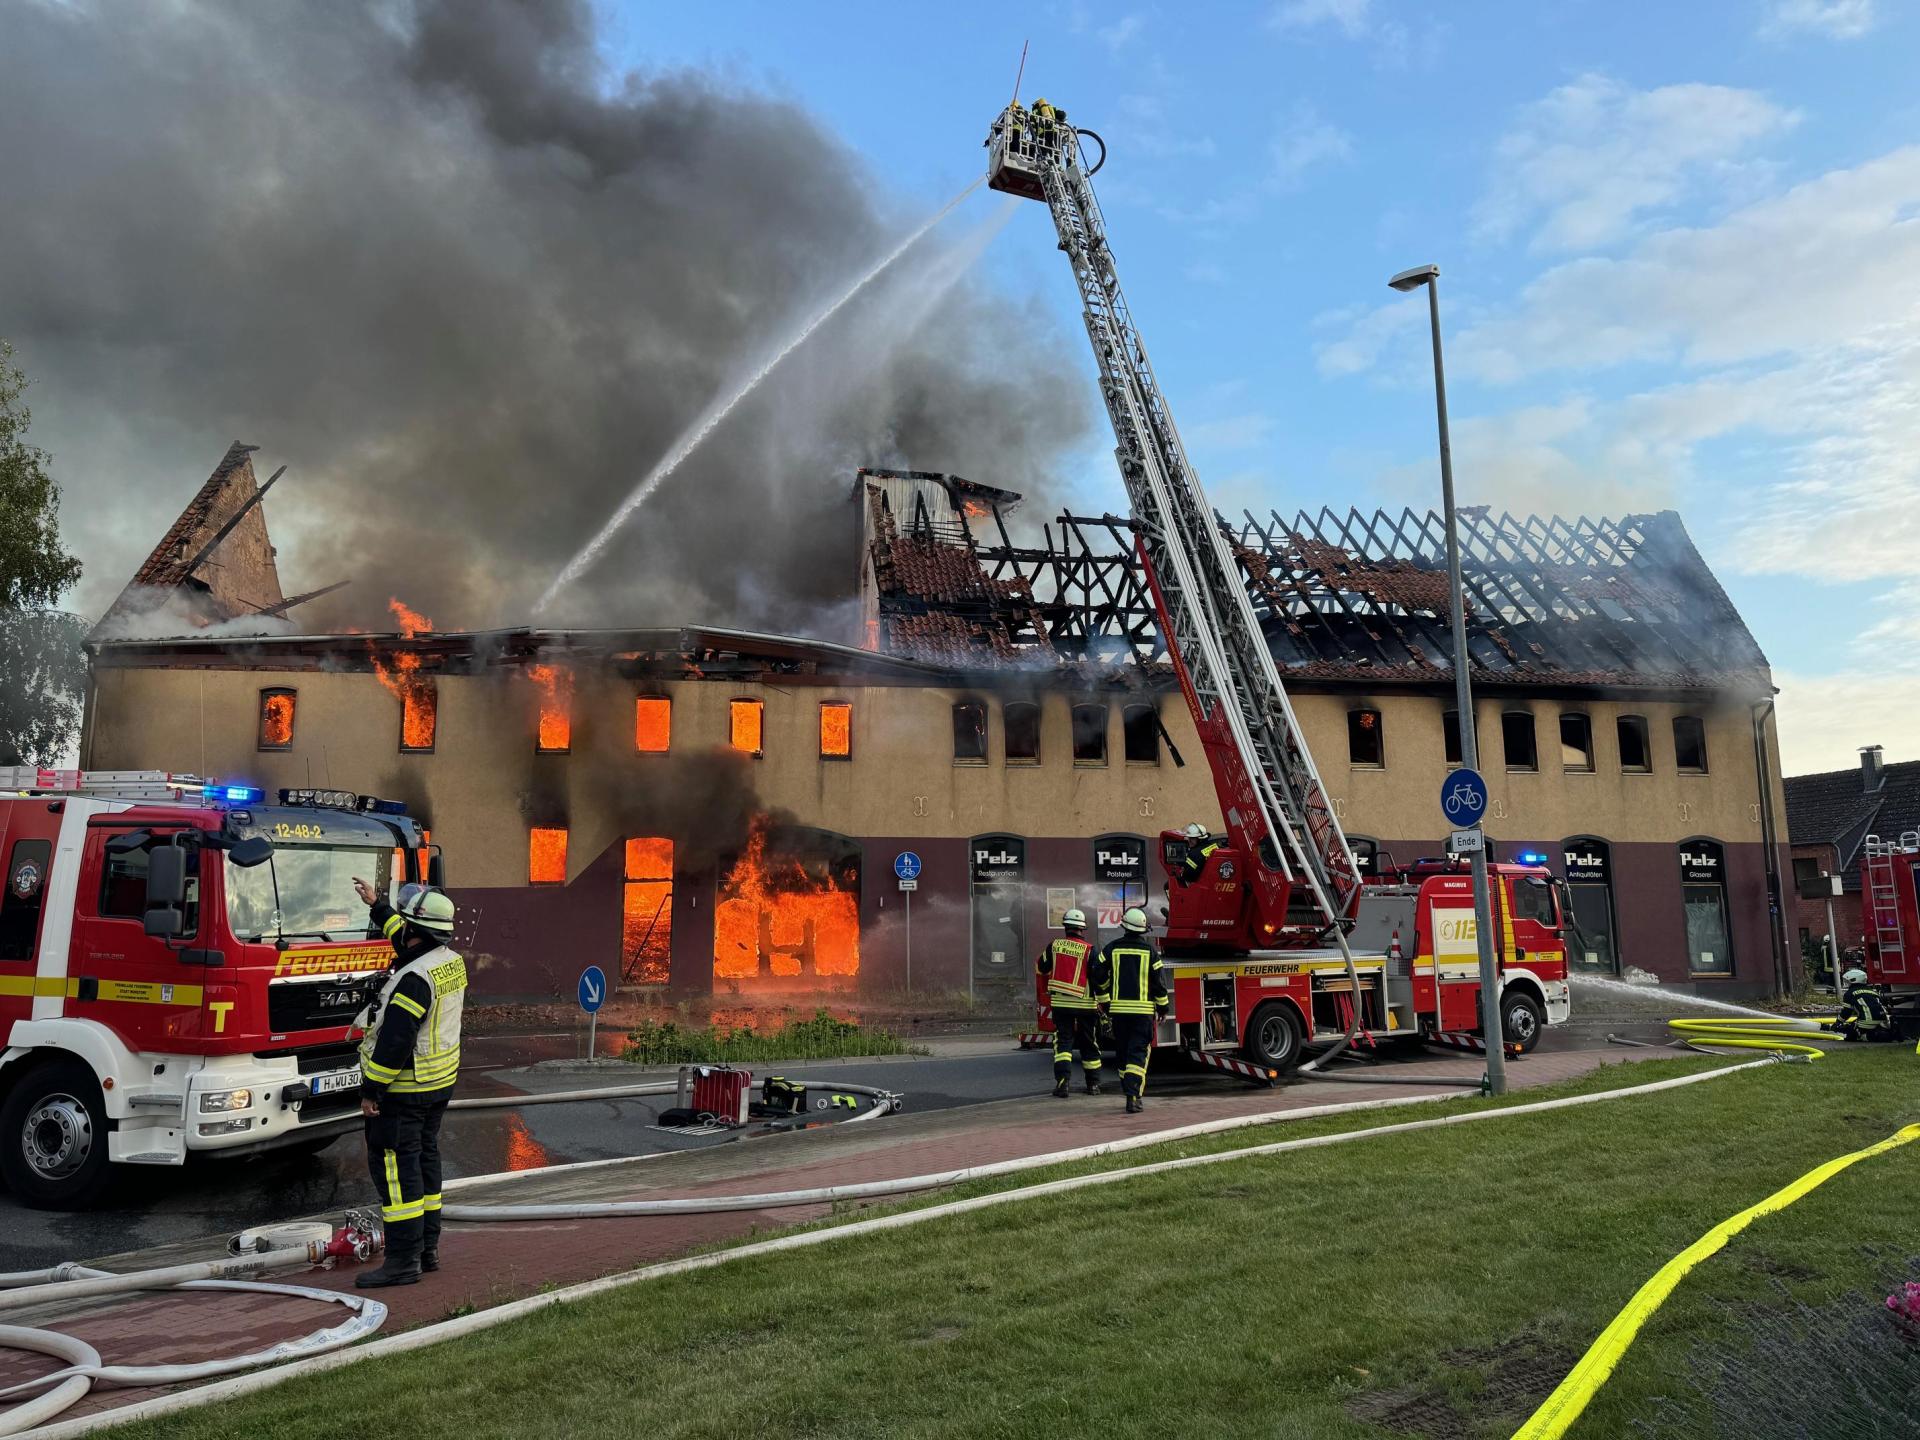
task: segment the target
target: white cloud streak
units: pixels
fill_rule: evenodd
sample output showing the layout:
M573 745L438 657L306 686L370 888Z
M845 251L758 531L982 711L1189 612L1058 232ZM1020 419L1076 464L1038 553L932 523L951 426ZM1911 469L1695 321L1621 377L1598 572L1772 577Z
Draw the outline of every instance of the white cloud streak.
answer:
M1858 39L1873 29L1878 19L1875 0L1774 0L1767 8L1760 32L1764 39L1787 40L1810 33L1841 40Z

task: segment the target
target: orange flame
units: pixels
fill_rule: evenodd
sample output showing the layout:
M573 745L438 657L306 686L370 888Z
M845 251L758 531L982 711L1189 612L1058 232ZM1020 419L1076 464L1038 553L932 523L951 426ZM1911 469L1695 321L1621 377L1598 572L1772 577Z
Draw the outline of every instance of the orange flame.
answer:
M820 706L820 755L827 757L850 757L851 723L851 704L844 702L826 702Z
M567 752L570 748L571 722L570 716L575 680L573 671L550 665L541 664L526 666L526 675L540 689L541 695L537 743L538 750L544 752Z
M762 740L763 702L756 700L733 700L730 705L730 742L733 748L755 755L762 753Z
M960 508L964 517L969 520L985 518L993 513L991 507L985 502L977 498L967 497L960 500Z
M626 843L623 906L623 977L640 984L666 984L670 978L672 906L673 842L663 837L630 838Z
M568 831L564 828L535 827L530 830L529 843L529 882L533 884L565 884L567 877L567 849Z
M642 696L636 702L635 737L636 748L641 753L653 754L666 753L670 744L672 702L668 697Z
M755 820L747 846L722 882L715 912L715 980L810 979L829 976L856 976L859 970L859 898L855 890L837 888L831 879L817 879L796 859L784 857L769 861L767 819Z
M373 664L380 683L402 703L402 748L409 750L431 750L434 745L437 716L437 694L432 680L418 674L422 661L421 655L411 651L396 651L387 656L369 645ZM432 621L409 608L397 598L391 598L388 607L399 624L403 640L412 640L432 629Z
M285 693L269 694L264 696L259 744L264 748L284 748L290 746L293 738L296 696Z

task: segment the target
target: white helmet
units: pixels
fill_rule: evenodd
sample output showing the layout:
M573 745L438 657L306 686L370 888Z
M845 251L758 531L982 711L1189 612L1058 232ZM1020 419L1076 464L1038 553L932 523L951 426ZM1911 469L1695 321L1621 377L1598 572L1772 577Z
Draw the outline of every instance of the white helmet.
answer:
M1143 910L1138 907L1130 907L1124 913L1122 919L1122 927L1126 931L1143 935L1147 929L1147 919Z
M1197 821L1186 826L1184 833L1189 840L1203 840L1209 837L1210 832L1206 826Z
M1083 911L1078 908L1068 908L1062 916L1062 927L1070 929L1084 929L1086 925L1086 918Z
M1856 967L1848 970L1842 975L1843 983L1849 986L1867 983L1868 978L1867 974L1863 969Z
M412 926L443 938L450 937L454 926L455 908L451 899L441 892L422 885L411 884L401 887L396 912Z

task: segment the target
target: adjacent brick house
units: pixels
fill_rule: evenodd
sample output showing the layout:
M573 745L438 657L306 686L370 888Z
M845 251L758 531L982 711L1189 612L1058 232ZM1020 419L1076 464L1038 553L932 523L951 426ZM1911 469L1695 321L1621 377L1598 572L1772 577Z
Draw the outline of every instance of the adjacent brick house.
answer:
M1801 945L1820 942L1829 934L1828 899L1832 902L1833 927L1843 952L1862 943L1861 853L1869 834L1892 838L1920 829L1920 761L1885 764L1881 746L1862 747L1859 768L1785 778L1784 783L1796 896L1792 922ZM1832 896L1828 876L1840 876L1842 892Z

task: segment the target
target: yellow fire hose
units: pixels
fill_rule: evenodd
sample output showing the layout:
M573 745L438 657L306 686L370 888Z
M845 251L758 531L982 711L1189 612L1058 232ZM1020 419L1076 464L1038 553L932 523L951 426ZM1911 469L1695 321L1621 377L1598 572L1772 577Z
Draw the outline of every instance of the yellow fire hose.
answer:
M1676 1018L1668 1021L1669 1027L1678 1032L1693 1046L1732 1049L1758 1049L1813 1059L1820 1058L1825 1052L1811 1041L1837 1041L1842 1038L1832 1032L1833 1017L1820 1017L1804 1019L1776 1018Z
M1912 1124L1873 1146L1827 1161L1751 1207L1720 1223L1668 1262L1647 1281L1606 1328L1565 1379L1514 1436L1512 1440L1557 1440L1575 1423L1595 1393L1610 1377L1640 1329L1692 1268L1724 1247L1731 1237L1762 1216L1782 1210L1846 1168L1920 1138L1920 1124ZM1761 1044L1752 1039L1713 1041L1717 1044ZM1694 1024L1727 1026L1727 1022L1700 1021ZM1690 1022L1674 1021L1675 1027L1685 1027Z

